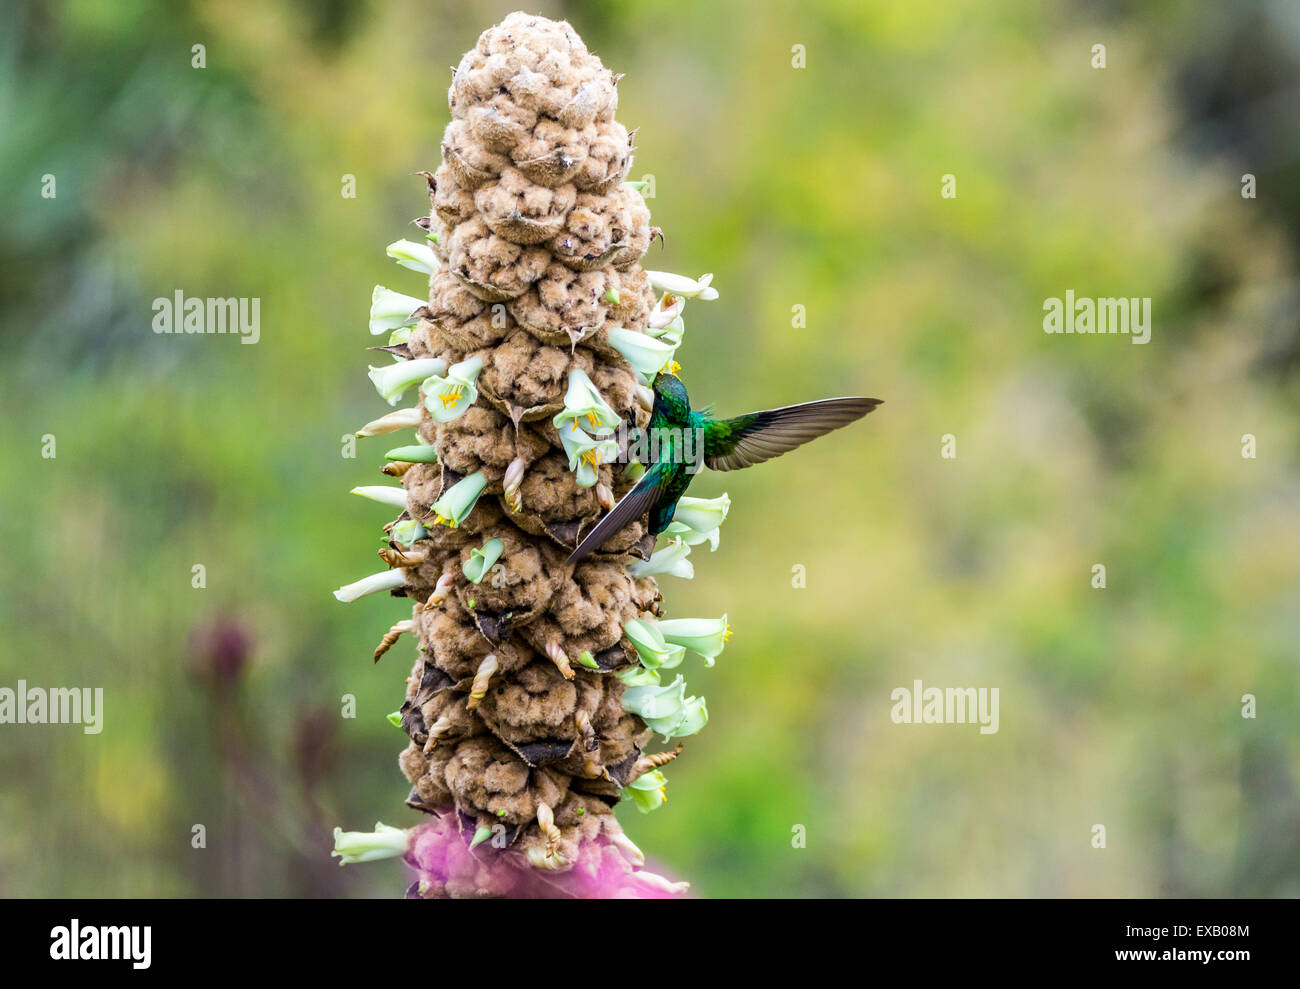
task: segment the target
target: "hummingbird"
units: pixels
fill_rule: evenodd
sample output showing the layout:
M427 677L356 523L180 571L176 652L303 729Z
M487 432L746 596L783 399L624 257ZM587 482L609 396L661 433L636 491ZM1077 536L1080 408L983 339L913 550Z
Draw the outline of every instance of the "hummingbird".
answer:
M649 531L657 536L671 524L677 504L697 472L696 459L688 456L688 437L702 437L702 460L711 470L726 471L745 468L777 457L864 416L881 404L881 400L861 397L836 397L750 413L727 419L714 418L711 407L692 411L687 389L672 370L662 370L653 381L654 400L648 429L659 441L655 462L567 557L570 564L578 562L632 522L649 512Z

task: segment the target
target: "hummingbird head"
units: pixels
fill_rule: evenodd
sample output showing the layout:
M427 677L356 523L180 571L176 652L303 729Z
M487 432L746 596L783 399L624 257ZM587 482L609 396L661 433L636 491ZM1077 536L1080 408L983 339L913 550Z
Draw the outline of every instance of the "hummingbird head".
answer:
M689 408L689 399L687 391L683 383L674 373L665 370L658 373L652 382L652 388L658 400L684 408Z

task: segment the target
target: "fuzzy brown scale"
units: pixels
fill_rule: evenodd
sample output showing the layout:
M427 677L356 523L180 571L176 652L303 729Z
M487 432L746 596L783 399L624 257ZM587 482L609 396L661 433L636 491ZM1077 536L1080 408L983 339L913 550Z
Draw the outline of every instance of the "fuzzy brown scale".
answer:
M504 837L446 857L447 875L425 876L424 895L481 896L548 889L528 876L615 866L634 878L639 855L623 836L612 810L625 786L646 770L650 729L621 706L624 683L612 674L635 667L638 657L622 630L632 618L658 613L661 597L653 580L627 574L628 559L647 556L653 543L643 521L632 524L575 568L564 558L613 498L631 485L612 465L599 466L597 487L578 487L552 418L563 406L570 370L581 369L630 429L648 425L636 375L605 337L610 327L644 332L656 296L639 262L657 232L641 195L622 185L632 161L632 135L615 120L617 81L567 23L516 13L485 33L454 70L440 167L425 174L431 211L419 224L434 234L442 267L431 276L428 301L406 347L411 358L439 357L451 365L472 356L482 360L477 401L459 418L439 424L423 409L419 434L434 446L439 462L405 467L406 517L424 522L429 534L392 560L415 560L400 591L413 600L412 633L419 645L400 719L411 741L398 762L412 786L408 804L436 817L438 835L454 827L465 846L484 828ZM431 507L450 486L479 471L487 486L472 512L455 527L435 524ZM475 549L491 538L502 540L502 555L477 585L463 573ZM507 491L508 471L524 471Z

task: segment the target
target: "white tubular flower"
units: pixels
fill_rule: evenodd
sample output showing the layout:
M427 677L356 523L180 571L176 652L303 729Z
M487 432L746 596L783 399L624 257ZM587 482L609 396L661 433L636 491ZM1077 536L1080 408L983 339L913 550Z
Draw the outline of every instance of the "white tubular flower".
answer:
M703 697L685 697L686 683L679 674L671 684L657 687L653 686L631 687L624 691L622 700L625 710L638 715L653 730L661 735L665 740L696 734L707 721L707 711Z
M686 649L682 646L668 643L656 624L642 619L631 619L624 625L624 634L632 643L642 666L648 670L671 669L681 665Z
M652 685L656 686L660 684L660 677L657 670L648 669L643 666L638 666L614 675L628 686L641 686Z
M626 567L628 573L635 578L664 575L670 575L692 580L694 573L693 566L688 558L690 551L689 546L680 539L674 539L664 546L654 551L649 561L635 561Z
M654 271L646 271L654 290L670 293L683 298L697 298L703 300L712 300L718 298L718 292L711 287L712 273L706 274L694 279L668 272Z
M649 317L648 324L650 330L662 330L668 327L675 321L680 319L684 305L684 301L681 297L673 296L667 292L659 301ZM672 298L671 304L664 306L664 300Z
M648 813L660 807L667 799L666 790L667 780L665 774L661 771L656 769L642 774L635 780L628 784L628 789L635 805L643 813Z
M433 374L423 382L422 389L425 395L425 406L436 421L442 423L450 422L460 417L477 400L476 380L483 367L482 358L475 356L454 365L444 373Z
M402 546L410 547L417 541L427 536L427 529L419 522L413 519L405 519L394 524L389 532L389 536L393 541Z
M666 293L659 301L649 317L646 334L676 348L681 344L685 329L682 313L684 306L684 299ZM671 299L670 303L665 306L665 301Z
M684 332L684 323L680 315L663 329L647 329L646 334L676 349L681 345Z
M422 244L404 239L396 241L388 246L386 250L388 255L396 260L398 264L409 269L431 275L439 269L440 263L428 243Z
M390 413L368 423L355 433L359 437L382 435L405 428L418 427L420 423L421 415L419 406L413 408L405 409Z
M418 321L418 317L412 315L426 304L424 300L392 291L377 284L372 292L372 303L369 316L369 326L371 335L381 335L405 326L414 326Z
M701 656L709 667L713 666L716 658L722 651L732 633L725 614L720 619L674 619L659 622L658 629L667 642L684 647Z
M404 488L385 485L373 485L371 486L359 486L351 489L351 493L400 509L406 509L406 494Z
M436 463L438 459L433 444L420 444L393 448L384 454L385 460L415 463Z
M414 360L400 360L384 367L369 367L369 377L382 397L391 405L396 406L408 388L420 383L431 376L444 374L447 369L446 362L439 358L422 358Z
M729 513L730 503L729 495L725 493L717 498L707 499L684 496L677 503L673 521L665 532L671 538L679 538L688 545L693 546L708 540L715 552L719 543L719 528Z
M504 545L503 540L494 538L487 541L480 547L471 550L471 559L463 565L462 570L467 579L477 585L491 569L503 553Z
M336 599L344 603L349 603L370 594L393 590L405 584L405 571L399 568L382 571L340 588L333 592Z
M641 377L644 383L648 383L654 376L672 360L676 346L645 334L619 327L608 330L608 342L616 349Z
M718 529L706 534L701 534L674 520L662 534L669 539L679 539L689 546L694 546L706 541L710 543L710 551L716 551L720 543L720 534Z
M481 470L463 478L445 491L442 495L431 507L435 516L434 523L447 525L452 528L458 526L472 511L486 486L486 478Z
M330 856L340 858L340 865L352 864L402 856L407 852L408 836L405 830L377 822L375 832L344 832L338 826L334 830L335 847Z
M576 472L576 482L579 487L589 488L595 485L598 479L598 468L604 463L611 462L618 457L618 439L612 435L600 438L593 437L581 429L575 430L564 429L559 434L565 451L569 459L568 466L570 470Z
M582 368L575 368L570 371L563 409L553 419L553 424L560 433L585 429L593 436L602 437L613 431L621 421L605 401Z

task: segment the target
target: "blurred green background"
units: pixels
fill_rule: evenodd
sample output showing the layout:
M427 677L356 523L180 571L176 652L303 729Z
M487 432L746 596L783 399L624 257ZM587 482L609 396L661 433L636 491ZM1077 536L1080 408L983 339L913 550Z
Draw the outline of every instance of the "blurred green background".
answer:
M707 896L1300 896L1300 565L1299 394L1300 10L1294 2L985 3L980 0L604 3L538 3L571 23L622 81L619 120L639 129L632 177L656 176L652 215L668 237L646 266L714 277L721 299L688 306L683 376L696 400L730 413L840 393L872 394L887 403L865 422L761 470L700 477L691 493L734 499L718 552L695 552L696 580L661 579L672 616L729 616L736 634L715 668L686 670L712 720L670 769L669 804L648 817L622 806L619 818L660 867ZM410 642L373 667L371 649L407 605L375 596L345 608L329 592L375 568L384 509L346 492L381 480L382 438L343 458L341 438L384 409L365 376L368 300L375 282L419 295L419 279L383 256L428 204L417 170L437 165L451 64L513 6L486 2L18 0L0 37L0 367L0 686L103 686L105 730L95 737L68 726L0 726L0 895L398 896L408 880L395 862L339 869L329 857L331 828L416 823L395 758L406 740L384 718L400 701ZM261 342L153 334L150 301L176 292L261 298ZM1000 688L1000 731L891 723L889 691L915 681ZM1065 293L1153 298L1153 340L1044 335L1042 301ZM957 176L957 199L940 198L942 175ZM1245 172L1257 176L1258 199L1240 196ZM1090 586L1093 563L1109 570L1104 591ZM956 436L957 459L939 457L944 434ZM1258 718L1240 716L1246 693L1257 696Z

